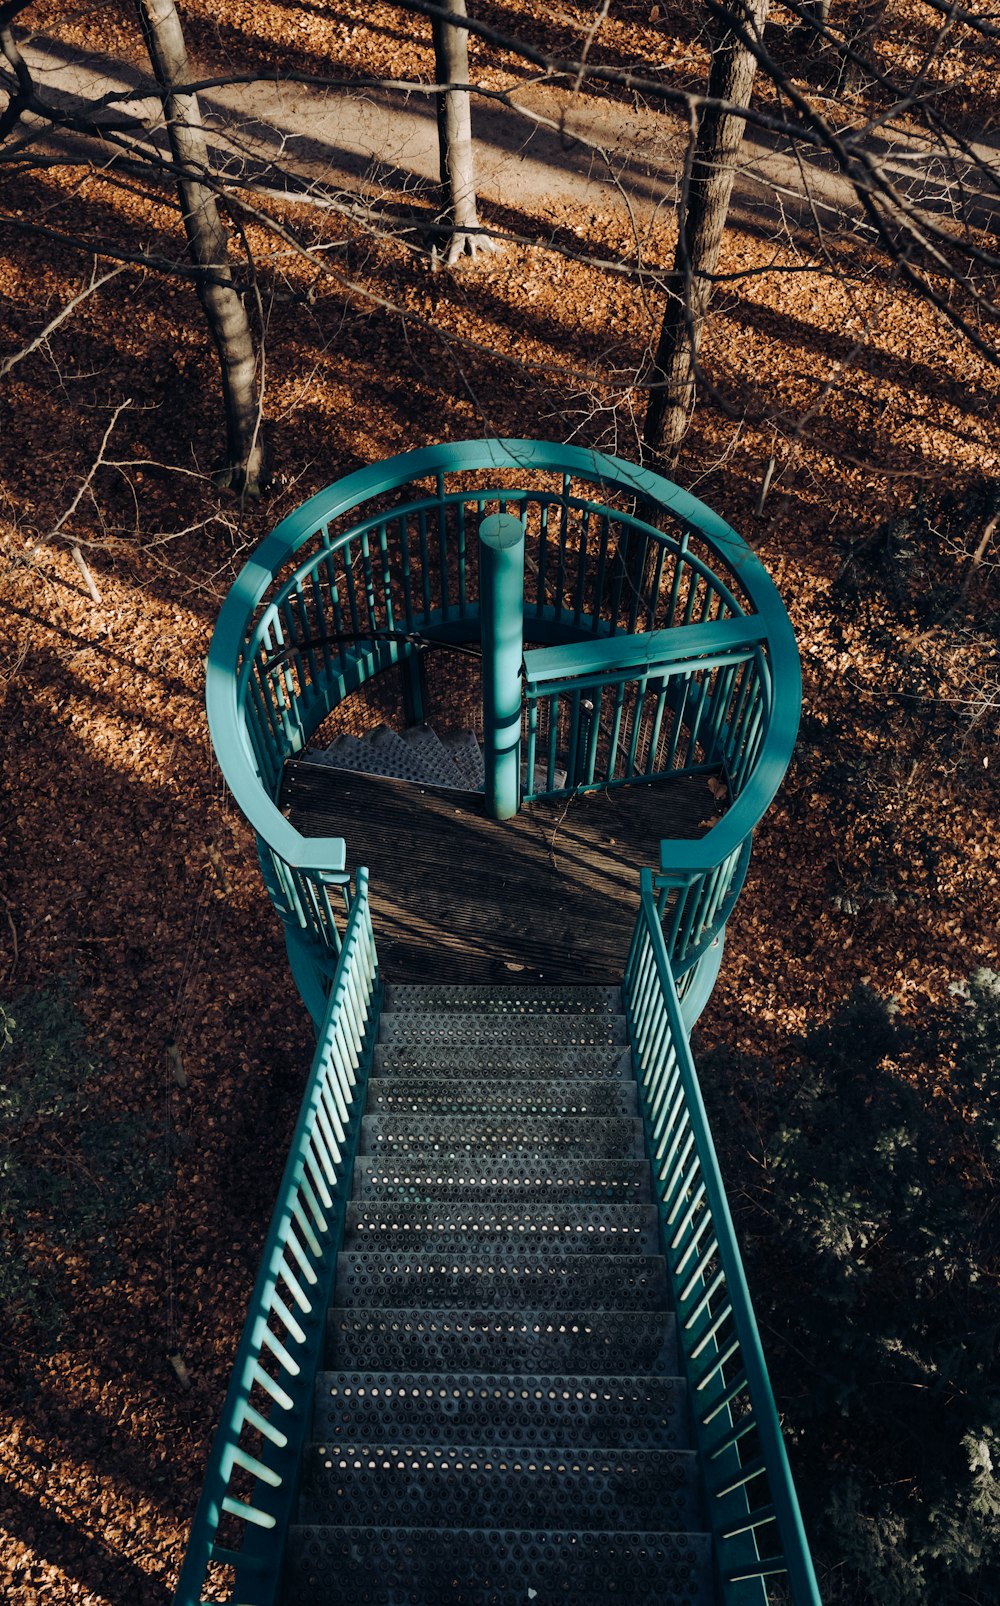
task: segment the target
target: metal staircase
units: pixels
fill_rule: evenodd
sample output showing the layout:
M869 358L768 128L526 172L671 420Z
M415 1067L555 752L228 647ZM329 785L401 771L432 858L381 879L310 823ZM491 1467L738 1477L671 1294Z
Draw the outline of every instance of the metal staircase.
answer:
M738 534L696 499L647 470L582 448L537 441L476 441L432 447L358 471L289 514L249 560L224 603L208 660L207 696L214 747L229 786L256 835L261 867L318 1040L176 1593L174 1606L388 1606L630 1603L634 1606L819 1606L819 1594L689 1039L717 976L726 924L744 883L753 831L778 788L793 747L801 693L795 638L773 583ZM380 970L366 871L338 831L345 790L411 792L443 844L431 870L445 889L434 921L421 912L422 976L434 974L474 810L497 823L495 885L463 907L457 965L479 921L505 941L517 931L505 870L518 849L519 808L642 785L654 795L709 777L723 788L727 810L702 835L658 832L659 862L638 869L635 920L619 986L388 985ZM435 734L421 653L480 642L483 748L471 733ZM317 746L336 707L377 677L399 677L408 731L379 730ZM406 920L397 885L417 872L422 900L428 862L406 831L409 803L398 798L393 837L378 916L392 933ZM314 765L329 771L332 805L321 834L304 834L284 789L289 775ZM582 918L608 929L606 854ZM572 924L557 927L561 961L572 976L578 951ZM529 858L528 897L544 899L537 862ZM335 771L393 780L337 781Z
M511 1603L540 1599L708 1602L713 1598L709 1536L690 1431L687 1387L682 1378L619 988L484 989L440 986L387 988L337 1272L296 1518L289 1532L283 1599L291 1606L372 1601Z

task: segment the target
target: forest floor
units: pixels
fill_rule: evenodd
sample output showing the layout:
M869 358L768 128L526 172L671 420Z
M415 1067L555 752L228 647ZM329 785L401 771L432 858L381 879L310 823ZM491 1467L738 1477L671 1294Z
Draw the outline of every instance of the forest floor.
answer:
M626 274L580 261L668 264L674 228L669 204L644 216L555 190L488 203L483 221L547 240L546 253L522 244L433 276L418 253L334 219L314 228L340 279L320 279L262 228L246 227L263 282L285 292L267 302L266 406L276 478L265 501L242 508L212 491L209 473L220 435L214 362L194 295L179 281L130 268L81 303L69 321L0 379L0 606L0 723L5 870L0 899L0 999L14 1017L26 993L67 983L100 1073L86 1097L107 1129L128 1133L139 1162L128 1210L101 1215L111 1173L96 1173L97 1206L65 1235L41 1199L16 1247L47 1267L47 1322L13 1324L0 1355L0 1597L18 1606L168 1606L312 1050L257 868L252 837L228 796L212 754L203 708L205 654L221 598L256 541L309 494L363 464L430 441L486 434L554 436L634 456L642 396L628 384L658 326L657 297ZM714 393L699 410L676 476L743 532L773 576L793 618L803 658L804 714L797 756L762 827L701 1036L782 1062L807 1021L826 1016L863 980L915 1017L996 953L996 725L1000 703L995 548L969 570L984 530L975 489L1000 474L995 425L998 375L856 242L808 270L799 243L744 210L730 230L703 359ZM428 76L430 45L389 6L343 5L336 26L308 6L199 0L186 8L192 46L201 60ZM138 187L59 167L7 181L21 215L182 253L177 210ZM87 256L31 233L0 233L0 355L19 351L88 279ZM79 14L53 2L33 9L53 36L138 67L141 51L126 6ZM22 1137L27 1162L73 1190L94 1183L76 1142L38 1118ZM665 48L649 7L627 7L606 48L624 59L653 59ZM706 58L695 31L671 40L666 64L679 82L700 85ZM920 496L930 517L922 537L872 538ZM101 595L94 602L69 548L80 541ZM396 197L422 203L421 183L409 175ZM529 34L541 28L520 4L506 9ZM768 460L775 466L763 512L756 511ZM473 47L473 69L486 77L486 47Z

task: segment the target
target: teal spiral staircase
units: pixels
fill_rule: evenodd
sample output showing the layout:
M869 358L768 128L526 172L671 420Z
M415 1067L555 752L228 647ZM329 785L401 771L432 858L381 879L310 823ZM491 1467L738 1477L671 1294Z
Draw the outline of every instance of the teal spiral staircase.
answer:
M792 630L773 584L740 537L700 502L646 469L584 449L510 439L435 446L361 470L318 494L276 528L242 571L222 608L208 662L208 715L221 770L257 836L260 864L318 1040L179 1584L176 1606L226 1599L241 1606L541 1602L816 1602L820 1600L688 1037L717 977L726 923L744 881L753 830L780 785L797 732L801 682ZM377 772L379 749L402 787L413 757L412 811L447 780L444 748L454 755L465 808L506 820L518 810L641 786L654 801L707 777L728 806L705 834L663 835L656 865L635 865L635 927L619 973L600 986L455 980L442 942L439 974L423 985L382 976L376 943L382 893L342 837L304 833L285 814L287 776L306 765L325 772L335 815L339 770ZM433 654L482 652L482 754L435 736L426 665ZM323 749L324 723L341 704L391 680L402 688L402 730Z

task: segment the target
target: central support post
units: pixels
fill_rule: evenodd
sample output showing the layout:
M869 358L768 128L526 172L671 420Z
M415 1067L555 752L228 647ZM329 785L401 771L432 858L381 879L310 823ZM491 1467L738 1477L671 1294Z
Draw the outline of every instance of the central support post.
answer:
M479 529L480 595L486 812L490 818L503 820L516 816L520 799L521 673L523 653L524 526L520 520L509 514L496 514L483 519Z

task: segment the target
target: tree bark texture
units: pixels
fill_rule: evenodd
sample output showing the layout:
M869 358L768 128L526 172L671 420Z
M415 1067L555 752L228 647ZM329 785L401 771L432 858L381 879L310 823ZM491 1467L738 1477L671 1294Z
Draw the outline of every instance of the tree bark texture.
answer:
M194 175L208 171L208 148L197 95L176 92L174 87L190 80L184 37L175 0L135 0L140 23L163 104L171 152L178 171L177 184L190 257L196 271L196 288L219 359L226 424L226 454L215 481L246 495L257 495L264 480L264 445L257 384L257 362L249 319L243 302L234 285L228 259L228 238L213 190Z
M652 383L644 423L643 445L647 454L660 456L669 464L675 463L695 403L697 370L702 334L726 223L745 118L708 107L702 112L697 126L686 195L682 205L674 263L667 285L667 301L650 379ZM756 70L755 58L725 23L713 22L713 46L707 92L709 99L748 107ZM735 20L750 33L762 33L771 0L734 0L730 9Z
M470 98L468 91L452 90L437 95L437 121L439 145L440 181L446 199L447 213L452 232L446 253L446 265L452 265L465 251L474 256L481 249L493 249L493 242L481 234L477 209ZM468 31L436 17L431 19L437 83L445 84L469 84ZM443 7L456 18L467 17L466 0L440 0Z

